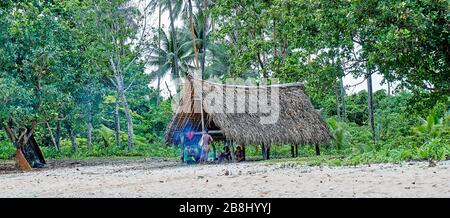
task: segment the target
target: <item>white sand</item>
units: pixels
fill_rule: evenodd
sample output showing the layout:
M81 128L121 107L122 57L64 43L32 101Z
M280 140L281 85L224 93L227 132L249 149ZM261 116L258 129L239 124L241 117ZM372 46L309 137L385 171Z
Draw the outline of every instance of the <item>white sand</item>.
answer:
M258 197L399 197L450 197L450 161L438 162L436 167L430 167L428 162L416 162L396 164L384 164L362 165L354 167L315 167L301 166L289 163L280 163L272 164L265 162L231 163L232 164L181 166L175 162L148 160L137 161L124 161L88 164L72 163L64 167L43 169L25 173L9 172L0 173L0 197Z

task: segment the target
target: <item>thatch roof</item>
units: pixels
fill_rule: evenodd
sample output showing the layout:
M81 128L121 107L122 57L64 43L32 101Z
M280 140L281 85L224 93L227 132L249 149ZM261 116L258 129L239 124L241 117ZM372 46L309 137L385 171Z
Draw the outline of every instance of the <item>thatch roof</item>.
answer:
M300 83L279 85L275 86L244 86L226 85L203 81L203 105L206 129L220 131L220 134L213 135L214 139L229 140L237 144L250 145L282 145L289 144L293 145L314 144L318 144L329 140L331 136L327 125L323 120L320 115L313 107L308 96L304 93L304 85ZM196 98L194 94L193 80L190 79L185 82L183 91L177 109L171 122L167 128L165 138L167 144L179 144L179 135L188 129L196 131L201 131L201 113L195 113L193 109L199 108L200 98ZM249 105L261 99L248 99L251 94L257 92L261 93L268 92L270 100L270 94L273 87L276 87L279 93L279 115L278 119L273 119L273 123L265 124L261 124L261 116L267 117L268 113L256 113L250 112ZM219 113L212 111L212 105L206 100L212 96L218 99L224 99L222 105L225 111L232 110L239 103L243 104L245 98L246 109L241 113Z

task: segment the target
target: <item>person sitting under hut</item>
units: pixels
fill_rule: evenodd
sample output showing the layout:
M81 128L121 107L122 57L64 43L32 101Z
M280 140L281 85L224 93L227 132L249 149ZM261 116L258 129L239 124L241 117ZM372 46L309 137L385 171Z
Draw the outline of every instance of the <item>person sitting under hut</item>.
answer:
M184 159L185 163L190 164L196 163L198 160L195 150L195 148L191 146L187 146L185 149L184 154Z
M236 148L235 155L237 162L240 162L244 160L244 153L241 147L242 146L239 146Z
M226 146L225 145L224 150L219 156L219 160L218 158L219 163L226 159L227 160L229 161L231 158L231 154L230 150L228 146Z

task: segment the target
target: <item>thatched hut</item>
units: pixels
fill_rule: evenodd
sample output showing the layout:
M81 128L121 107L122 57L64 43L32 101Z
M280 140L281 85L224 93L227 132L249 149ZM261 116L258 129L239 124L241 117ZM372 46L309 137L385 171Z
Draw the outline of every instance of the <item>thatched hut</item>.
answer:
M179 138L187 128L196 131L200 136L202 129L202 117L200 112L203 108L204 125L216 141L222 140L232 144L243 145L262 145L264 159L269 159L270 145L292 145L291 153L294 157L294 146L309 144L316 145L316 153L320 153L318 145L330 139L330 131L318 112L314 108L304 90L304 85L300 83L266 86L250 86L228 85L204 81L195 85L193 79L189 78L185 82L173 119L167 127L165 137L167 144L180 144ZM278 110L277 115L270 118L270 111L262 111L259 102L270 99L266 104ZM255 104L259 106L257 111L251 111ZM195 95L201 92L203 96ZM266 119L264 124L261 117ZM298 153L296 148L295 156ZM269 97L265 97L266 92Z

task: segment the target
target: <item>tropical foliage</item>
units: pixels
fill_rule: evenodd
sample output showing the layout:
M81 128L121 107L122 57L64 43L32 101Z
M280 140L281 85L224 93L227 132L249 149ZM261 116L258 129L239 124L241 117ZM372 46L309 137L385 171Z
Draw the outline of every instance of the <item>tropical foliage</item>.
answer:
M265 78L276 78L283 82L303 82L314 105L328 122L334 137L332 142L322 145L325 154L339 156L338 160L350 163L420 159L448 159L450 155L450 66L449 6L447 0L395 1L370 1L242 0L83 0L52 1L42 0L2 0L0 4L0 144L0 159L11 159L16 147L23 146L32 135L43 148L45 156L55 158L97 156L153 156L176 157L178 148L164 145L162 138L167 124L172 117L171 98L161 94L170 88L162 78L171 78L179 92L179 80L196 70L201 71L204 79L213 78L217 79L238 78L258 80ZM367 90L349 95L349 84L343 84L346 76L361 77L367 84ZM389 89L373 92L372 87L372 74L381 74ZM282 146L272 149L277 155L290 155L290 146ZM300 149L301 156L313 155L310 145ZM259 155L257 145L254 151L250 147L249 154ZM153 88L148 85L154 81L158 84Z

